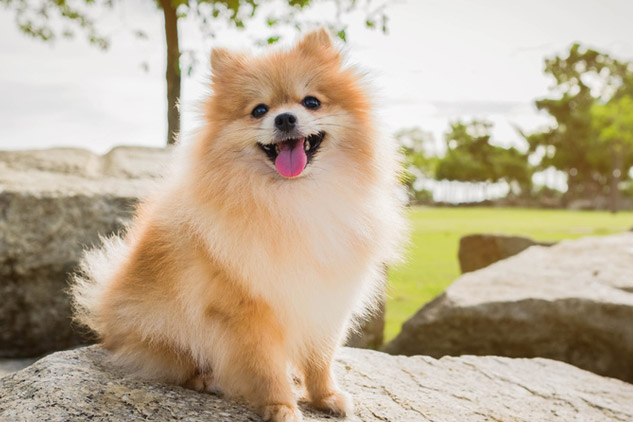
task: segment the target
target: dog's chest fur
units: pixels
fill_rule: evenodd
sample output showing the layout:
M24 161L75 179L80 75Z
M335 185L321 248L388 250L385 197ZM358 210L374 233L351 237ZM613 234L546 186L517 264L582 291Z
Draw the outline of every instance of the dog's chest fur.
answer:
M255 297L263 299L275 312L286 331L291 355L302 355L306 348L338 341L352 314L359 314L374 298L380 279L380 271L388 232L386 214L377 212L386 199L378 192L360 194L351 190L338 195L316 189L302 198L293 198L289 195L282 201L277 200L276 222L270 223L270 214L258 215L256 210L247 214L248 220L231 219L231 223L220 214L208 215L209 209L205 210L206 220L213 223L205 227L204 237L211 254L226 265Z

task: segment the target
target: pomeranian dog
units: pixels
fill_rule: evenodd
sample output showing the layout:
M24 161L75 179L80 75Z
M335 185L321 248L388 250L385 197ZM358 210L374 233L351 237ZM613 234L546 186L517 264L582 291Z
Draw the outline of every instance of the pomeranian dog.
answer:
M306 34L291 50L278 50L259 57L215 48L211 53L212 93L204 104L205 126L183 155L177 172L165 179L161 189L139 207L137 215L124 236L107 239L102 247L87 252L72 287L77 320L92 329L117 363L147 379L173 383L201 391L218 391L251 404L266 421L302 421L289 371L300 373L307 403L315 408L343 416L353 411L352 401L333 380L332 363L336 349L345 339L348 329L367 312L382 286L384 264L395 259L403 228L402 205L398 198L398 160L394 142L378 135L368 93L358 72L346 64L325 29Z

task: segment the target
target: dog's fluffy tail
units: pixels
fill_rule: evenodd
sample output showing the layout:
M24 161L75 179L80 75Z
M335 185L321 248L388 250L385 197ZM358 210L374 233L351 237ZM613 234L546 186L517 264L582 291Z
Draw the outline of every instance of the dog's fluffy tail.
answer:
M102 306L103 298L109 284L116 272L123 262L127 254L129 247L125 239L119 236L114 236L107 238L102 238L103 245L84 252L79 269L72 277L70 283L70 291L74 314L74 321L89 328L98 335L103 335L103 320L100 310Z

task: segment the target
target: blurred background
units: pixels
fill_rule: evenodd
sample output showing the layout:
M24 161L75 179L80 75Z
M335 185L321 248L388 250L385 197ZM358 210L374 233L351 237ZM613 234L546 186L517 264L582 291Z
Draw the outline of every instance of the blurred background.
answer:
M384 341L394 338L404 321L441 292L461 273L458 258L459 239L466 234L491 232L526 236L546 242L589 235L603 235L629 230L633 225L633 36L633 2L622 0L439 1L301 0L277 1L239 0L212 1L162 0L0 0L0 150L13 150L76 147L103 154L120 145L163 148L178 132L182 143L191 139L200 125L199 101L208 94L209 52L215 46L258 51L271 44L290 45L300 32L321 24L327 26L346 53L349 62L368 71L381 120L400 145L407 158L405 179L413 231L405 265L390 270Z

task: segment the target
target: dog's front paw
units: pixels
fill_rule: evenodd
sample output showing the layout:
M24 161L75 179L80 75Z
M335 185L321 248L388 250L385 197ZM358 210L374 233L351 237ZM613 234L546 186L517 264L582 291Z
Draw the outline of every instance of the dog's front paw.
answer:
M328 412L334 415L344 417L353 413L353 401L348 393L337 390L321 398L312 401L311 405L317 409Z
M284 404L272 404L268 405L265 405L261 413L264 421L275 422L300 422L303 420L302 415L300 411L296 406L292 406Z

